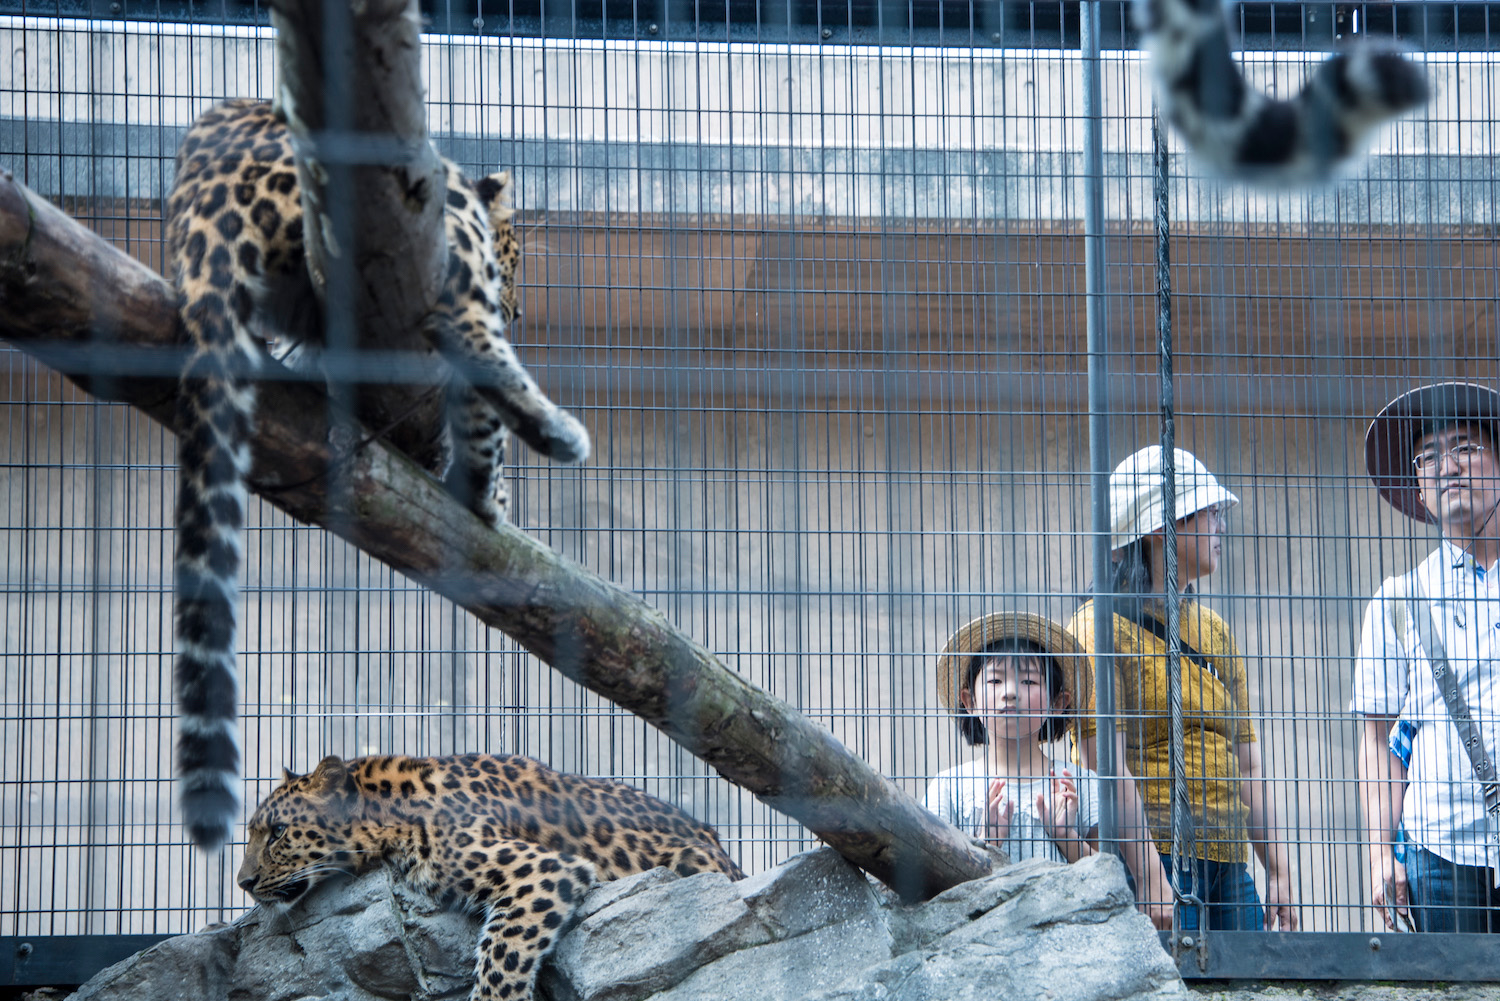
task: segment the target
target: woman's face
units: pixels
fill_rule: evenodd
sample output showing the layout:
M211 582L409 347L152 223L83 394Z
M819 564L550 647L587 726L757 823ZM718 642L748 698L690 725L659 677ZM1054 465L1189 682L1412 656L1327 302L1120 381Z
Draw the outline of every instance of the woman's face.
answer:
M1227 508L1213 505L1176 522L1176 535L1178 558L1178 578L1180 583L1186 583L1213 573L1218 567L1222 552L1222 537L1228 526Z

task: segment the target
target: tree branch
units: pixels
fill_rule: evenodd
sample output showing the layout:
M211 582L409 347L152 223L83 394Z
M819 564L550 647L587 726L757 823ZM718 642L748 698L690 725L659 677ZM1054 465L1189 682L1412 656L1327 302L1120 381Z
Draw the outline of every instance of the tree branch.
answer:
M409 352L399 369L409 381L352 387L355 412L366 427L381 429L397 448L431 469L444 420L436 357L424 357L416 335L441 294L448 270L444 216L447 171L428 140L420 58L419 12L415 0L274 0L271 17L277 30L278 101L296 150L308 269L325 308L325 338L331 351L353 348L378 352Z
M295 518L327 528L503 631L567 677L644 718L726 777L801 823L908 899L921 899L990 871L990 858L957 830L936 818L801 713L738 677L637 598L512 528L490 531L407 458L378 441L341 455L329 448L329 397L306 383L270 382L261 389L251 486ZM175 391L174 293L162 279L83 228L6 174L0 181L0 334L103 399L131 403L172 428Z

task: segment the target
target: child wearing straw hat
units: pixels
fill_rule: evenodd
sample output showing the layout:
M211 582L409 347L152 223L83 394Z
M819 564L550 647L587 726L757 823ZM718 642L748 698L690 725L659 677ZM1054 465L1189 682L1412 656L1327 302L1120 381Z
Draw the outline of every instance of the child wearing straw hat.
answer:
M1097 850L1098 802L1096 777L1089 769L1055 762L1043 746L1066 733L1074 705L1086 700L1091 680L1081 645L1059 625L1040 615L1001 611L968 622L949 639L937 663L938 698L955 714L961 736L971 745L983 747L982 755L942 772L930 784L925 799L926 808L976 838L991 843L1014 861L1038 857L1060 862L1073 862Z

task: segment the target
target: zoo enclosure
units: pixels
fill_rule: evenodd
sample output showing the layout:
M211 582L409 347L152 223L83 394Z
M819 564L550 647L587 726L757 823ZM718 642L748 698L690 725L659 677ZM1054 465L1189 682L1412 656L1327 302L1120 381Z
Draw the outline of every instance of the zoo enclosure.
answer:
M642 596L745 677L796 705L911 793L965 753L933 694L932 659L951 629L984 610L1019 607L1067 618L1090 579L1090 493L1081 217L1092 184L1105 199L1110 463L1158 437L1148 90L1121 5L1103 5L1104 173L1084 166L1076 4L727 7L715 18L675 5L630 7L433 9L425 78L435 143L473 174L513 169L526 244L525 319L513 336L537 378L594 431L597 454L583 469L558 469L512 449L513 520L552 546ZM1367 487L1360 450L1365 422L1392 395L1433 378L1493 379L1495 73L1485 6L1247 6L1247 71L1259 87L1288 93L1339 33L1394 32L1421 49L1437 95L1425 112L1386 131L1359 172L1338 187L1273 196L1219 184L1172 158L1178 436L1241 495L1227 562L1204 599L1230 621L1244 648L1270 783L1296 861L1305 940L1350 974L1371 969L1342 936L1370 934L1353 776L1354 725L1345 710L1359 616L1375 586L1431 547ZM188 851L171 809L170 572L174 439L135 411L94 402L8 348L4 478L4 709L0 722L0 935L29 940L183 933L249 906L232 881L236 852L209 859ZM573 686L461 612L326 535L253 501L241 615L248 799L325 753L505 751L635 783L714 822L747 870L765 868L814 843L805 831L718 779L634 717ZM259 7L227 4L173 9L16 6L0 25L13 60L0 68L0 164L129 252L160 268L160 207L181 129L218 98L273 94L272 42ZM1421 975L1387 957L1378 976Z

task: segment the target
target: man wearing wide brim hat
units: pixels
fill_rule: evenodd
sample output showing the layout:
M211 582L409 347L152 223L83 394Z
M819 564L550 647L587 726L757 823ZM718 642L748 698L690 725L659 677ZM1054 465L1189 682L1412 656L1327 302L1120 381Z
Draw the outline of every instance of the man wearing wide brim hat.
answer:
M1452 382L1419 387L1392 400L1371 422L1364 441L1367 470L1382 498L1415 522L1438 526L1442 539L1433 552L1408 572L1386 579L1365 611L1350 709L1362 718L1359 765L1365 828L1370 848L1370 895L1387 927L1413 926L1423 931L1500 931L1500 892L1495 886L1493 834L1500 835L1500 795L1493 794L1490 813L1466 736L1493 761L1497 756L1496 726L1470 727L1466 714L1484 722L1500 710L1500 512L1500 393L1479 384Z

